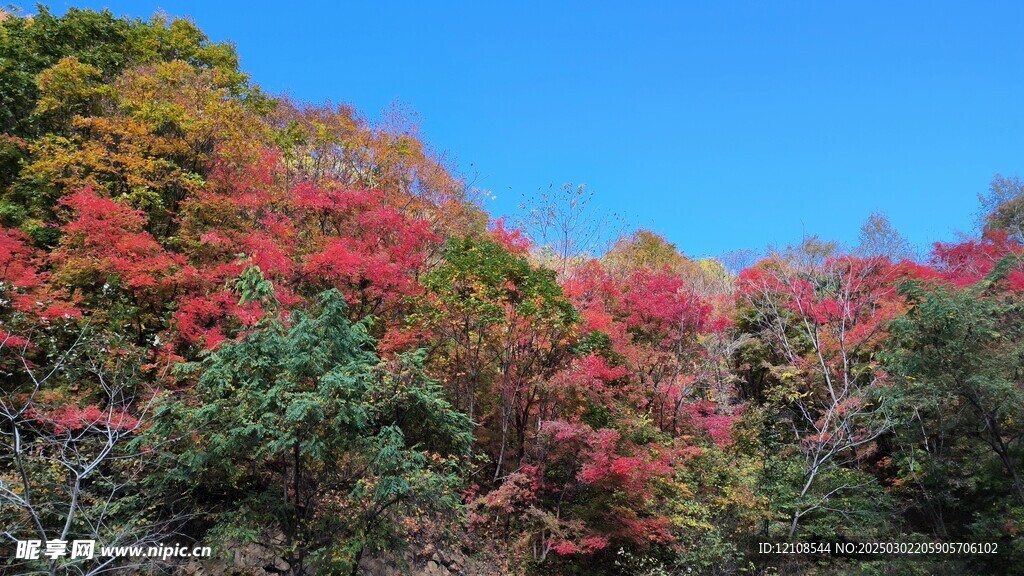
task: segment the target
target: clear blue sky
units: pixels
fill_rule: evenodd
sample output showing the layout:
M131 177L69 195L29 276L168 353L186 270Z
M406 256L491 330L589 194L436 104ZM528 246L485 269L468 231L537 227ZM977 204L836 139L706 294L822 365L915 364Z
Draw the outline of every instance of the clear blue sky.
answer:
M729 250L795 242L806 232L852 244L862 221L873 211L884 211L911 242L920 246L973 229L978 193L985 191L994 172L1024 176L1024 2L767 2L410 2L116 1L54 2L59 13L69 6L111 9L115 14L147 17L157 9L194 19L213 39L235 41L244 67L266 90L313 102L349 102L372 118L397 100L417 111L425 140L455 157L463 173L477 173L479 183L498 197L486 205L493 214L513 213L524 194L568 182L588 184L603 209L623 214L631 226L654 228L692 256L716 255Z

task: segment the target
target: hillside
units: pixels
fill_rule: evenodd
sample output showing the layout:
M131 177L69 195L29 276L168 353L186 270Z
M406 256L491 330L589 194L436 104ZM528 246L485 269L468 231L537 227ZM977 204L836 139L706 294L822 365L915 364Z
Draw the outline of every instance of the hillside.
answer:
M629 231L605 250L594 250L584 189L568 186L538 199L522 223L487 213L475 200L480 192L423 139L399 108L374 123L350 106L313 105L265 93L242 69L232 45L213 43L191 21L160 16L142 22L75 8L58 17L43 8L35 16L6 15L0 22L0 523L4 574L473 574L477 575L840 574L1012 574L1024 571L1024 264L1024 188L1015 178L995 180L976 237L934 244L931 254L918 257L881 214L866 223L859 246L847 249L815 237L742 266L687 256L654 230ZM210 546L211 558L15 558L18 541L67 542L85 539L104 546ZM876 542L916 544L927 552L901 554L864 546ZM933 543L988 543L990 549L935 549Z

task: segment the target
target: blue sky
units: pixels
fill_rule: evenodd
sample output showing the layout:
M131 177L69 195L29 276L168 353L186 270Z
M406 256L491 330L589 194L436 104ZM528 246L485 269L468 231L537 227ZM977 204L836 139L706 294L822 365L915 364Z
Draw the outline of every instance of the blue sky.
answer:
M422 136L497 197L486 206L494 215L513 213L525 194L570 182L589 186L601 211L621 214L631 226L655 229L693 256L716 255L730 250L796 242L806 233L853 244L860 225L872 211L884 211L911 242L922 247L973 229L980 194L996 172L1024 177L1024 50L1020 43L1024 3L1016 2L574 2L265 2L256 0L204 2L94 0L51 4L58 13L70 6L111 9L115 14L147 17L157 10L194 19L213 39L235 41L244 67L266 90L310 102L348 102L373 118L397 100L418 113Z

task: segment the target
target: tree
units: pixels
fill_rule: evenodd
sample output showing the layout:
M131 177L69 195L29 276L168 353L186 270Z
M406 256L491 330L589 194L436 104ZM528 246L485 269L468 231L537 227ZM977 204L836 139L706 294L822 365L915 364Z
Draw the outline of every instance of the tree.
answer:
M41 242L53 242L46 225L60 193L85 187L114 188L113 195L132 194L138 209L162 194L168 202L192 185L201 167L189 163L189 153L212 145L211 134L196 134L209 128L210 100L198 114L203 119L189 118L197 89L226 110L242 102L252 111L266 106L266 100L238 68L238 60L232 45L212 43L193 23L179 19L171 20L158 16L148 22L116 18L110 13L71 9L58 18L42 5L32 17L6 17L0 23L0 71L6 81L0 89L0 158L9 169L0 174L0 215L8 225L17 225ZM200 82L177 83L170 77L154 78L153 70L166 72L170 69L189 70L197 77L209 80L224 92L209 89ZM252 124L235 117L218 125L217 130L228 133ZM167 92L177 92L182 98L177 100ZM197 151L207 155L212 149Z
M667 241L663 236L649 230L641 229L633 232L630 236L619 238L602 259L612 271L626 272L637 269L646 269L657 272L667 271L677 274L682 274L694 264L678 250L675 245Z
M304 182L323 188L335 185L347 189L367 189L380 193L386 205L396 210L408 219L427 221L434 232L446 235L483 231L488 218L472 200L476 190L455 172L448 157L432 150L418 135L418 128L411 113L397 106L390 109L378 123L371 123L350 106L318 106L296 103L284 98L270 115L270 123L279 132L275 139L285 158L295 183Z
M455 505L458 480L451 465L471 441L468 420L441 398L439 386L423 374L420 354L405 354L381 363L365 323L350 324L342 295L334 290L322 293L312 311L293 311L286 322L280 315L269 315L241 340L224 345L198 363L184 365L180 370L197 378L195 386L188 394L168 398L160 415L163 433L180 439L167 490L182 490L192 496L197 507L210 508L215 522L211 533L222 540L261 541L275 548L296 576L312 570L357 572L363 551L393 545L401 509L441 509ZM244 276L237 290L254 298L272 298L272 289L257 271ZM285 541L274 543L266 528L282 531Z
M156 446L140 441L140 433L152 423L152 405L158 390L145 375L148 351L117 331L104 327L65 302L53 301L21 309L16 292L34 288L33 299L45 297L39 274L23 269L14 277L7 275L13 266L0 264L5 273L0 284L4 303L16 303L13 311L0 304L4 327L0 332L0 463L0 535L9 542L30 539L66 544L74 540L93 540L104 546L148 546L161 544L177 533L192 512L173 509L161 496L146 490L147 480L157 473ZM4 559L3 564L22 573L94 575L129 568L122 559L97 555L93 558L24 560Z
M914 414L929 435L920 440L930 449L944 427L952 434L964 433L981 441L1001 463L1012 493L1020 506L1024 504L1024 429L1021 425L1024 390L1018 378L1024 358L1024 335L1021 331L1024 312L1017 293L1005 291L1006 276L1017 259L1009 255L981 283L962 289L940 285L908 284L905 289L911 304L908 314L894 325L894 339L899 346L897 358L909 402L917 402L930 409L924 414Z
M546 266L558 272L559 276L564 278L572 274L579 265L589 257L604 251L603 247L610 238L607 219L597 216L590 211L594 193L588 191L584 185L576 186L566 184L559 189L553 187L526 200L519 208L525 213L521 225L534 245L536 258Z
M943 539L973 538L998 542L1007 549L998 563L982 557L972 569L980 572L999 571L1021 562L1018 529L1024 522L1024 387L1019 379L1024 359L1024 308L1021 304L1020 284L1011 281L1011 275L1020 273L1019 257L1012 254L1003 257L982 280L962 286L941 280L909 282L902 287L911 309L892 325L892 351L888 364L894 376L893 402L900 415L893 444L891 465L894 493L903 499L908 510L906 516L923 530Z
M128 70L112 82L89 92L102 94L99 113L64 104L67 78L47 82L56 86L46 91L39 104L50 106L48 114L69 118L67 131L47 133L28 146L30 154L12 191L12 199L21 199L31 207L30 218L45 221L57 198L71 191L89 187L147 213L149 231L161 239L176 232L174 216L185 198L197 194L204 186L204 178L213 166L214 152L222 163L257 154L255 144L263 127L242 98L232 92L235 80L229 71L195 68L180 60Z
M987 195L979 195L983 213L981 218L983 231L1003 231L1020 243L1024 240L1024 185L1018 177L1007 177L997 174L992 181Z
M443 262L428 273L423 282L430 294L420 315L428 329L451 340L455 347L444 349L455 381L460 383L456 391L457 403L465 407L472 421L477 419L477 395L482 382L489 383L500 400L498 408L499 435L494 478L495 483L506 474L506 456L513 433L518 461L524 457L527 430L539 399L540 383L557 369L563 356L568 352L566 344L576 317L573 307L564 297L553 271L532 266L525 256L515 256L494 240L452 239L443 254Z
M660 508L671 489L669 452L656 443L637 446L617 430L606 428L595 430L586 424L563 420L550 420L542 423L536 443L532 446L526 462L508 476L501 486L470 502L471 522L489 538L507 538L512 533L522 535L517 545L528 550L536 563L541 564L553 557L585 556L602 552L613 543L640 547L671 544L674 540L671 522Z
M703 351L698 342L701 333L711 332L710 306L687 287L681 278L666 272L651 272L641 269L631 273L622 284L622 298L616 311L630 335L634 352L627 357L627 365L638 380L644 394L648 397L650 413L659 427L673 434L679 433L680 420L685 403L693 399L697 383L698 367L702 362Z
M794 441L803 461L797 496L792 505L788 537L794 539L801 521L816 511L843 512L830 504L838 496L865 489L871 481L845 475L839 468L860 466L871 451L872 443L890 429L886 374L875 357L880 342L884 339L887 323L901 312L901 303L894 290L895 271L885 259L861 259L848 256L786 260L782 255L741 273L741 296L749 307L747 320L772 351L778 363L770 368L777 384L767 395L791 410L790 419ZM820 491L815 490L826 473L837 473L841 479Z
M860 229L859 244L855 251L861 257L885 257L893 261L914 260L915 254L908 241L894 228L885 214L877 212L870 215Z
M238 71L238 59L233 47L226 43L212 43L193 23L183 19L168 20L160 15L147 22L117 18L108 10L96 11L71 8L63 16L56 16L44 5L31 17L7 17L0 21L0 59L7 64L2 73L7 81L0 89L0 132L24 136L33 135L40 126L40 117L35 113L40 95L47 88L36 83L39 75L53 66L67 66L60 62L66 57L98 71L107 82L127 68L162 61L179 60L197 68L218 68L233 73L233 87L239 92L244 91L248 77Z

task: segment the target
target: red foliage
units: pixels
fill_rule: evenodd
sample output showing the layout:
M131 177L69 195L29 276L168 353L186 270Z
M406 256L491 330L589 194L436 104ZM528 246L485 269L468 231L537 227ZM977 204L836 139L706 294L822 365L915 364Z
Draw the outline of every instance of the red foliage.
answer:
M194 294L180 300L175 318L178 335L189 343L201 343L207 348L213 348L227 338L225 331L225 323L239 314L238 295L225 291L208 294ZM249 313L245 315L250 321L255 319L258 306L254 303L248 303Z
M0 312L7 308L19 313L28 314L43 321L80 316L80 311L63 297L61 293L49 284L49 274L44 270L45 262L45 255L31 247L28 238L18 230L12 230L0 226ZM0 338L7 338L7 333L0 327ZM7 345L14 345L9 340Z
M46 414L33 410L32 416L52 427L56 433L61 434L80 431L88 429L108 430L122 432L135 430L139 425L139 421L124 410L116 409L102 409L94 405L89 405L82 407L67 405Z
M40 287L45 279L39 273L35 264L38 257L36 253L28 244L28 240L20 231L8 229L0 226L0 280L4 289L12 291L11 302L12 307L20 310L31 309L31 304L27 303L24 295Z
M636 271L626 280L620 312L629 330L635 337L669 350L680 345L688 338L705 329L712 308L688 289L683 279L670 273L656 272L641 269Z
M145 229L145 216L141 211L131 210L110 199L99 196L91 189L84 189L62 199L60 204L70 209L74 215L62 228L64 235L60 248L53 253L53 259L64 277L74 277L75 284L91 283L98 284L116 281L139 298L172 288L176 279L175 275L184 264L184 257L167 252Z
M603 429L595 432L588 440L587 463L583 465L578 477L584 484L602 488L613 491L620 490L630 494L639 495L646 494L649 489L651 476L663 476L671 472L663 461L650 458L648 453L643 456L629 456L617 453L622 436L614 430Z
M564 556L576 554L590 554L602 550L608 546L610 542L609 538L605 536L595 535L585 535L576 542L564 539L555 539L551 545L551 550L557 554Z
M698 401L685 405L684 409L691 423L708 436L717 447L724 447L730 444L732 440L731 429L741 411L737 409L730 413L723 413L723 408L715 403L706 401Z
M408 307L408 298L421 292L417 279L430 249L438 240L426 222L410 219L385 202L383 193L370 190L351 190L328 183L321 186L306 181L287 188L281 159L276 152L262 151L258 164L244 165L217 160L205 189L182 204L182 230L191 267L183 276L185 291L179 298L175 321L182 342L212 347L258 321L264 311L255 303L239 306L230 282L246 267L255 264L274 285L277 303L287 309L300 304L312 293L335 287L345 295L354 316L383 315L384 323ZM391 346L411 340L382 329Z
M303 271L312 283L337 287L345 294L351 304L360 304L366 308L365 313L376 313L381 308L391 308L420 290L415 277L423 267L428 246L437 241L426 222L410 220L384 203L381 194L368 191L354 191L335 192L322 190L306 185L299 191L300 205L315 209L317 218L328 233L323 236L320 247L306 258Z
M1007 232L1000 230L990 230L985 232L982 238L954 244L950 243L935 243L932 255L932 260L944 279L960 287L973 285L985 277L1001 259L1011 254L1024 255L1024 246L1011 238ZM1018 290L1024 287L1024 275L1019 264L1008 276L1008 284L1011 289Z
M0 227L0 349L25 349L32 345L30 333L36 327L60 319L80 318L81 312L62 292L51 284L49 275L45 270L45 254L32 248L28 238L19 231Z
M769 260L742 272L739 279L740 297L754 301L761 299L772 299L801 319L821 328L819 335L822 351L827 358L838 349L853 350L878 344L885 336L886 324L902 312L904 304L898 293L898 281L911 277L927 277L927 273L916 266L894 265L886 258L860 258L845 256L827 260L817 269L806 271L795 271L776 261Z
M507 229L505 222L506 218L502 217L497 220L490 226L489 230L491 237L506 249L510 253L517 256L524 256L528 254L532 244L521 229Z
M530 507L550 513L560 525L550 543L552 550L559 554L589 554L605 548L613 541L643 546L654 542L669 543L673 541L668 520L659 516L651 507L658 499L654 487L672 474L669 458L653 445L637 445L623 437L618 431L607 429L596 430L578 421L555 420L542 423L535 454L538 462L528 468L535 479L531 486ZM599 517L587 515L577 517L574 511L576 506L592 510L595 505L604 511Z
M591 354L577 358L572 358L567 366L552 377L549 382L550 391L558 402L563 414L572 412L574 404L585 402L595 405L615 408L617 401L629 392L627 385L629 373L625 366L611 366L605 358Z

